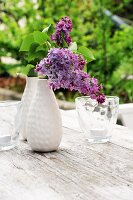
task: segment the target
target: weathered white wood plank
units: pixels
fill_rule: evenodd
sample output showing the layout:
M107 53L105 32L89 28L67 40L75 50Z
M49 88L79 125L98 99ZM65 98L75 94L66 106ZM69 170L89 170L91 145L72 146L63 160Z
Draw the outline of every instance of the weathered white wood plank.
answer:
M64 136L60 147L57 152L45 153L36 153L31 151L27 143L21 142L17 148L6 152L0 152L0 200L50 200L124 200L132 200L133 198L133 133L126 128L117 125L112 133L112 139L110 143L104 144L89 144L85 139L83 135L80 131L76 117L67 114L63 112L63 126L69 127L64 129Z
M46 199L53 200L71 200L75 199L92 200L132 200L133 196L133 151L111 143L107 144L91 145L85 140L82 133L65 128L63 140L60 149L56 152L39 154L39 153L32 152L26 143L20 142L20 145L15 150L0 153L0 200L21 200L25 199L40 200Z

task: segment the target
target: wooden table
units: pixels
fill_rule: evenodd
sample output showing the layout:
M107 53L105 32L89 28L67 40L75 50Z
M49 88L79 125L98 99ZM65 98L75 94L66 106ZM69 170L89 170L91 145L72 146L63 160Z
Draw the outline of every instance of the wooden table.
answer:
M0 152L0 200L133 200L133 132L124 127L116 126L112 134L112 139L110 143L102 144L88 144L79 129L75 116L62 111L64 131L62 142L58 151L50 153L38 153L32 152L26 142L21 141L18 147L9 151Z

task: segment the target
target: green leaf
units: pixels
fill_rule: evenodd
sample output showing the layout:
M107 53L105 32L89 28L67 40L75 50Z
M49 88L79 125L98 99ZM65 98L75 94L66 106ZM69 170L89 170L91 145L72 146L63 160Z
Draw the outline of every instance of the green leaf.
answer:
M42 44L48 39L49 39L48 35L45 33L39 31L35 31L26 37L24 39L21 45L20 50L21 51L29 51L31 46L33 43L37 43L41 45Z
M34 70L34 68L31 68L28 73L27 76L30 77L36 77L37 75L37 74Z
M28 74L30 70L35 68L35 66L31 64L30 64L26 65L26 66L21 68L21 73L27 75L28 75Z
M35 42L39 44L42 44L49 38L47 34L43 32L38 31L34 31L33 35L34 39L34 43Z
M34 60L39 58L40 60L45 56L43 51L39 51L35 53L31 52L29 52L28 57L28 62L34 61Z
M35 66L31 64L28 64L26 67L30 69L33 68L35 68Z
M30 62L34 60L35 60L36 56L33 52L29 52L28 55L28 62Z
M28 55L28 62L32 61L33 60L37 57L36 48L38 47L38 43L32 43L29 50Z
M45 52L46 53L47 52L48 54L48 50L51 48L51 44L47 41L42 45L40 45L36 48L36 52L41 51Z
M29 77L36 77L37 75L38 74L34 71L35 67L34 65L30 64L26 65L28 66L22 68L21 73L22 73L28 76Z
M48 27L44 28L42 32L47 33L49 28L49 25Z
M34 61L36 59L40 59L44 57L45 57L46 53L47 52L45 48L42 49L42 46L39 46L38 43L33 43L30 48L30 49L28 53L28 62ZM38 48L38 52L37 50Z
M41 32L48 33L48 35L52 35L54 31L54 27L53 24L50 24L49 26L42 30L44 31Z
M48 35L52 35L53 34L55 29L54 28L53 24L50 24L48 31Z
M33 42L31 45L29 50L33 52L35 52L36 48L40 45L36 42Z
M77 50L77 44L78 43L74 42L73 43L72 42L68 48L70 50L76 52Z
M78 48L78 53L82 54L84 58L87 62L91 62L91 61L95 60L95 56L94 58L93 53L87 48L82 46Z
M29 51L31 45L34 41L34 38L32 34L29 34L27 37L26 36L22 42L20 49L20 51Z
M36 52L41 51L45 51L47 49L43 47L45 46L39 46L36 48Z

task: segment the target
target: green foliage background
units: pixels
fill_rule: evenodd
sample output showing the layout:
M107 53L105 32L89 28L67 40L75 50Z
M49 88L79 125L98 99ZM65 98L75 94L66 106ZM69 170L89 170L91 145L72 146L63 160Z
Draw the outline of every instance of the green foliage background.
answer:
M118 95L122 102L133 102L133 79L130 79L130 75L133 75L133 16L132 12L133 8L133 0L67 0L35 0L31 1L27 0L5 0L1 0L0 3L0 72L1 76L8 75L15 75L16 72L22 71L26 71L27 60L25 58L24 54L19 52L19 49L23 38L29 33L29 34L35 30L39 30L41 31L48 25L57 21L62 17L66 16L70 16L73 22L73 30L72 34L73 41L76 41L80 45L86 46L92 50L95 56L96 60L91 63L89 63L86 70L93 76L99 79L99 81L103 83L105 95ZM112 13L123 17L130 26L117 27L104 13L105 8L111 11ZM1 56L8 56L16 59L19 62L16 64L6 64L1 61ZM67 95L64 92L64 97L69 97L70 101L74 95Z

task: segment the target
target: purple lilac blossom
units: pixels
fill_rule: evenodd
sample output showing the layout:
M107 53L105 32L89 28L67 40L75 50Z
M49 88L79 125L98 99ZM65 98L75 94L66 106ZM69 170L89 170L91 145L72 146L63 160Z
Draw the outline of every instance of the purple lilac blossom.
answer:
M91 95L89 96L93 99L97 99L98 103L103 103L105 100L105 95L101 93L102 85L98 85L98 81L95 77L91 78L90 75L82 71L84 66L86 63L82 55L79 55L70 51L69 49L65 48L53 48L51 49L50 49L47 57L40 61L40 63L36 65L36 69L34 70L39 73L38 74L47 76L49 80L49 84L52 89L55 90L61 88L77 91L82 94L87 95Z
M69 17L65 16L67 17L62 18L56 25L55 30L55 32L52 36L51 34L51 39L52 41L56 41L57 45L61 47L62 47L63 43L63 39L64 39L68 46L69 46L72 41L71 36L70 38L70 33L72 29L72 22Z

